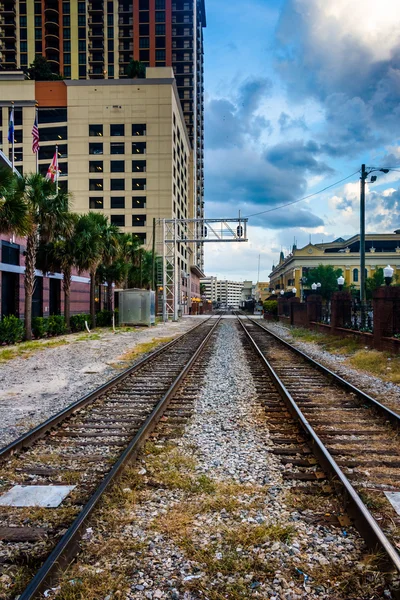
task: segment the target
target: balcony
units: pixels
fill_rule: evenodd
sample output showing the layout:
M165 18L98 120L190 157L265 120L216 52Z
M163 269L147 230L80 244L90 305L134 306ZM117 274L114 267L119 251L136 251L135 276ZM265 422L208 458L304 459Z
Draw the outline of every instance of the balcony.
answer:
M88 37L91 38L99 37L104 38L104 30L103 28L95 27L97 28L89 29L88 33Z
M99 1L92 2L88 4L88 12L102 12L103 14L104 8L104 4L103 2L98 0Z

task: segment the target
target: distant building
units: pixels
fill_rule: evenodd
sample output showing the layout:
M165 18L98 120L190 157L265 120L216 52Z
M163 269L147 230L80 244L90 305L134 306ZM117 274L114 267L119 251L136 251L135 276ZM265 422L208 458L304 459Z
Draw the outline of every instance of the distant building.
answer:
M360 236L358 234L346 240L339 238L332 242L317 244L308 244L302 248L296 248L286 257L281 253L278 265L274 266L270 274L270 289L289 291L295 286L297 297L301 292L301 279L306 278L310 270L321 264L326 265L331 265L336 269L342 269L346 285L353 285L358 289L360 285ZM400 275L400 230L396 230L394 234L367 234L365 244L366 256L365 254L366 277L371 277L376 268L383 268L389 264L394 268L394 273Z
M204 296L213 303L217 303L223 306L239 307L241 299L243 286L243 282L224 280L219 280L215 277L211 276L211 277L202 278L200 283L204 289Z
M270 283L268 282L258 282L255 286L254 299L255 297L256 302L263 302L267 299L266 298L270 296Z

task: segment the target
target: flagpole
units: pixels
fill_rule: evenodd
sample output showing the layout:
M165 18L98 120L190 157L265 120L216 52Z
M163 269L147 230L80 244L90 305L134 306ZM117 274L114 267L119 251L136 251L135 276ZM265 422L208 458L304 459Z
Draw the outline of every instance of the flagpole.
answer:
M14 154L14 131L15 127L14 118L14 103L12 100L11 107L11 113L13 121L12 140L12 172L14 175L14 161L15 163Z
M35 154L36 168L36 174L40 173L39 172L39 148ZM36 104L35 107L35 118L37 126L38 128L38 104Z
M56 157L56 172L55 176L56 190L56 196L58 196L58 179L59 175L58 166L58 147L57 143L55 147Z

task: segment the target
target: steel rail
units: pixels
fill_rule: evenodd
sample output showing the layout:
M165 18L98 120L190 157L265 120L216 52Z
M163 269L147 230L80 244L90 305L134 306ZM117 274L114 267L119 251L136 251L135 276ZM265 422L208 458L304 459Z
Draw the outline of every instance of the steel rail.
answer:
M165 352L195 330L209 321L212 317L211 316L193 327L183 334L154 351L103 384L77 400L46 420L14 440L7 445L0 449L0 461L6 459L19 450L30 447L35 441L45 436L47 432L73 414L96 400L103 394L120 382L160 355Z
M171 386L155 407L112 468L97 488L78 516L58 543L34 577L19 597L19 600L31 600L39 596L58 571L67 565L79 551L78 543L83 528L102 496L121 471L126 463L136 457L139 450L156 426L183 380L204 349L214 331L222 318L217 318L211 329L194 354L186 364Z
M238 319L242 328L267 370L277 390L291 415L299 424L309 441L311 449L321 466L329 475L335 487L339 487L349 508L349 512L353 518L357 528L369 547L373 549L380 548L384 551L387 563L400 573L400 555L385 535L349 481L297 405L293 398L244 325L242 319Z
M294 346L255 320L245 315L248 320L266 332L296 354L304 359L314 367L347 391L356 395L364 402L372 406L376 409L393 424L399 427L400 425L400 415L393 411L346 380Z

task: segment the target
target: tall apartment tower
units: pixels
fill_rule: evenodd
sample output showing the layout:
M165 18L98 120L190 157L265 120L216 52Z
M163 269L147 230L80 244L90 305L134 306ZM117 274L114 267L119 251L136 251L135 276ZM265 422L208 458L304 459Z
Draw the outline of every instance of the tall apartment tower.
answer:
M37 54L47 58L53 72L67 79L117 79L127 77L127 68L132 57L151 67L173 66L185 121L193 151L194 195L193 216L201 218L204 213L204 100L203 29L206 25L205 5L203 0L0 0L0 70L27 69ZM197 250L197 263L201 268L203 264L203 249L200 243Z

